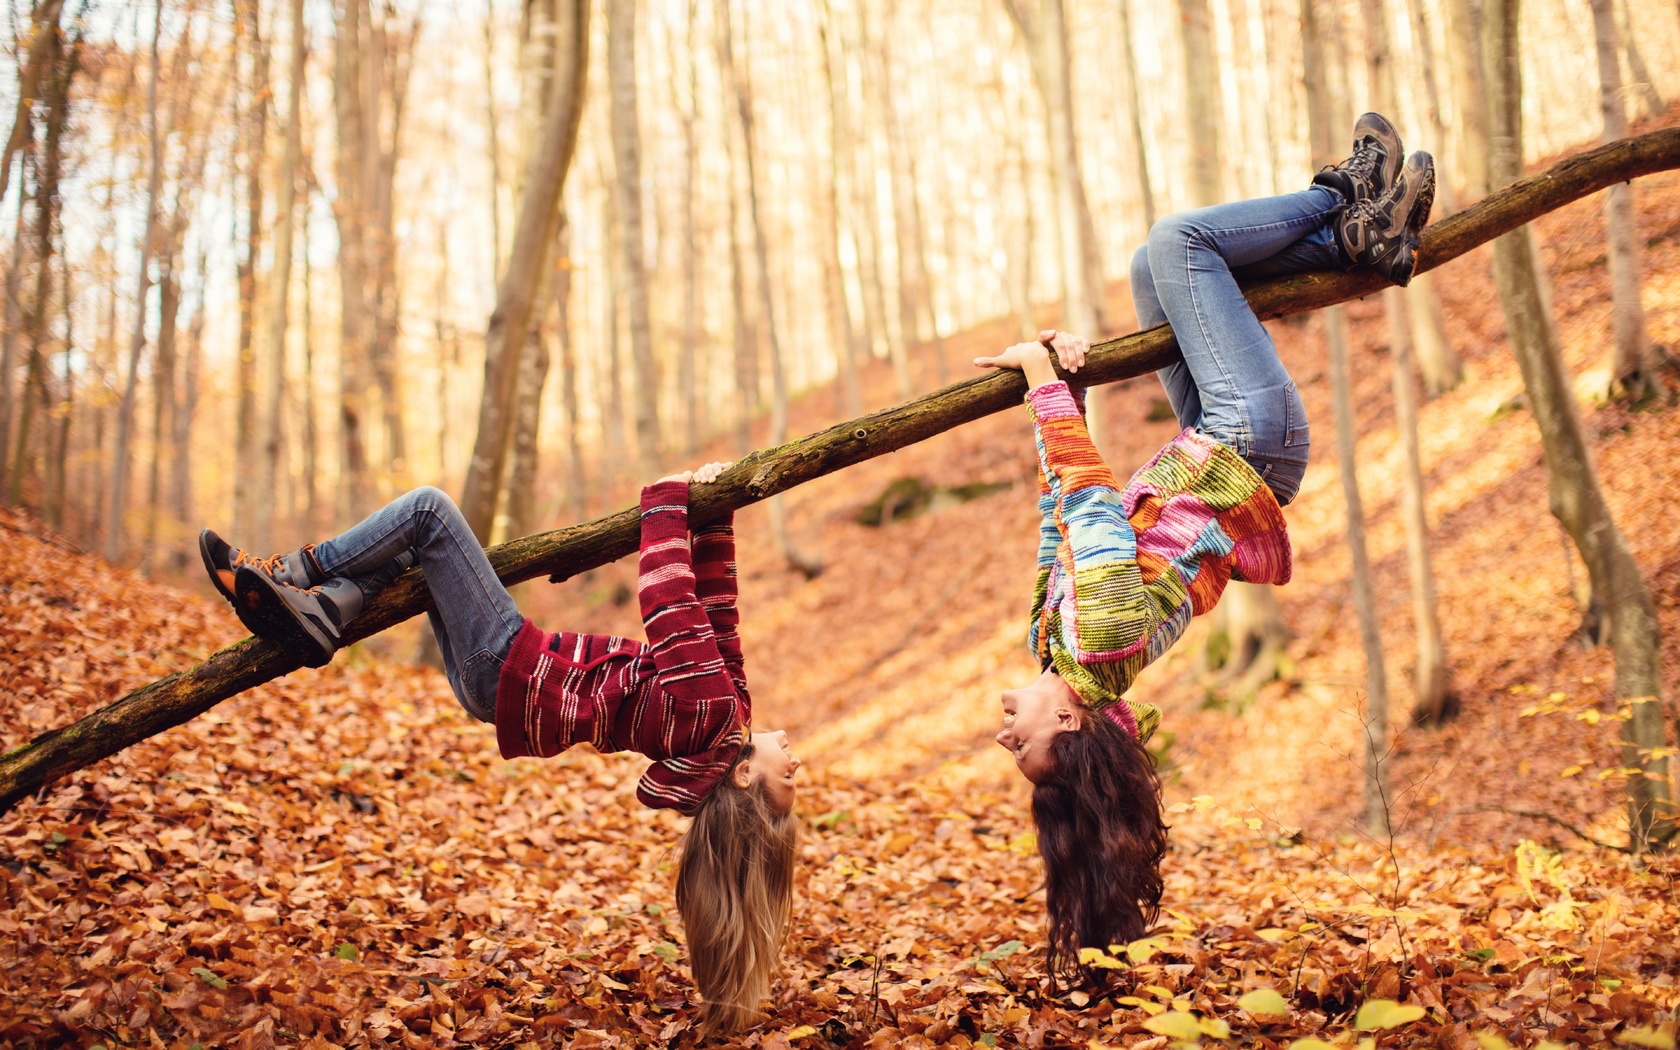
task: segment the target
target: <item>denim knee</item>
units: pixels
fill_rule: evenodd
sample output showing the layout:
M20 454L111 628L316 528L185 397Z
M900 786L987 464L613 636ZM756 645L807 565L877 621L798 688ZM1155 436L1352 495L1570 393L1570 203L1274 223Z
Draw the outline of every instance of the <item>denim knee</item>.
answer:
M1169 264L1185 255L1191 239L1199 233L1198 227L1182 213L1161 218L1150 229L1147 245L1150 260L1154 265Z
M1130 270L1130 290L1140 327L1149 327L1159 323L1162 314L1149 261L1149 248L1147 243L1138 248L1132 258Z

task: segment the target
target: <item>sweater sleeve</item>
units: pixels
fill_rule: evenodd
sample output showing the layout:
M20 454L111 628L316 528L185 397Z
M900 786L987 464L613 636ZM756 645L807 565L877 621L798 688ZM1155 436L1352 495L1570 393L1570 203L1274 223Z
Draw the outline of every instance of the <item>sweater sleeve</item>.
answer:
M750 718L750 698L747 688L739 629L738 592L738 571L735 555L735 543L731 515L692 530L693 563L696 579L696 594L711 625L719 651L745 709L744 713Z
M698 595L688 533L687 484L672 481L644 488L641 503L642 529L639 584L640 608L659 685L677 706L666 719L669 753L681 755L707 751L738 731L743 713L712 622Z
M1117 696L1130 681L1128 657L1143 650L1158 618L1146 596L1138 560L1136 536L1124 510L1119 485L1092 442L1073 395L1064 381L1036 388L1028 394L1043 482L1040 502L1047 519L1041 537L1039 593L1035 601L1034 642L1042 657L1047 647L1044 632L1059 631L1078 667L1059 670L1093 676L1104 692ZM1046 581L1053 564L1073 585L1057 589L1058 608L1044 609ZM1043 546L1056 542L1054 555L1046 559Z

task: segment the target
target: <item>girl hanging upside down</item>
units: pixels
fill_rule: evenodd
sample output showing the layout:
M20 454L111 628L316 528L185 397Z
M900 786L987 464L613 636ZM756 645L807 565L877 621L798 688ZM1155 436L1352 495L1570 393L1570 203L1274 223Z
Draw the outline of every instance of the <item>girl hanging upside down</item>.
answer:
M1409 281L1435 189L1431 156L1416 152L1402 164L1400 138L1386 119L1368 112L1356 122L1352 157L1319 173L1305 192L1198 209L1157 222L1131 265L1131 290L1141 328L1170 322L1183 358L1158 372L1182 431L1122 486L1094 448L1081 413L1082 392L1059 380L1048 355L1054 351L1066 371L1077 373L1089 348L1085 338L1052 331L975 364L1024 371L1041 470L1041 541L1028 641L1043 671L1035 683L1003 693L1003 730L996 736L1034 787L1032 808L1045 867L1051 976L1078 974L1078 950L1139 939L1158 916L1167 828L1162 819L1159 781L1145 744L1161 720L1156 706L1125 694L1140 670L1172 646L1193 616L1213 608L1229 580L1283 585L1291 576L1291 549L1281 508L1296 497L1308 459L1309 431L1299 394L1239 287L1239 279L1362 264L1401 286Z
M714 463L650 484L642 491L639 597L648 640L542 630L521 615L450 496L433 487L413 490L338 536L277 557L255 560L206 529L200 536L201 554L213 581L250 631L301 654L313 667L327 663L366 600L412 565L421 566L436 608L428 613L455 697L473 718L494 724L502 757L551 756L584 741L603 752L635 750L654 760L637 787L638 800L651 808L670 808L692 817L679 860L676 894L696 983L702 993L702 1031L735 1031L754 1020L778 962L790 910L798 824L792 815L797 767L783 732L753 732L738 629L737 578L730 517L689 529L688 485L714 482L727 464Z

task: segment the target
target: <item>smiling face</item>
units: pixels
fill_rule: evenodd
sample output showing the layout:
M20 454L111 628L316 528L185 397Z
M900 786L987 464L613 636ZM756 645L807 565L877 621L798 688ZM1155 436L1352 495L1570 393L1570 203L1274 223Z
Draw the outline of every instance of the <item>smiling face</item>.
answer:
M779 812L786 813L792 810L796 793L794 775L801 763L790 751L785 731L752 733L753 754L737 766L734 773L736 785L742 788L750 786L754 779L761 778Z
M997 742L1012 754L1020 771L1030 781L1036 784L1047 778L1054 770L1051 745L1061 732L1078 730L1082 725L1083 708L1070 687L1052 670L1046 670L1035 682L1024 688L1006 691L1002 694L1003 728L996 736Z

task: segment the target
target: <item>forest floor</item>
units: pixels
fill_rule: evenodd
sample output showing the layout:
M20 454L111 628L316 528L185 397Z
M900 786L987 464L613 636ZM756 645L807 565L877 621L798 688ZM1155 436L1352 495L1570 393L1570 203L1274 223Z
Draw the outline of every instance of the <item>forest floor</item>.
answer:
M1172 834L1162 922L1151 938L1120 950L1112 988L1051 989L1043 974L1044 900L1023 783L991 739L999 723L998 693L1035 673L1021 642L1036 538L1034 459L1025 411L990 418L787 494L795 542L826 564L815 581L789 571L771 546L762 508L740 513L743 630L759 728L787 728L800 758L805 832L792 930L771 1018L739 1046L1280 1046L1311 1036L1351 1047L1361 1025L1383 1046L1674 1045L1680 997L1680 859L1628 857L1610 652L1574 641L1584 571L1549 513L1537 435L1508 349L1485 248L1441 270L1438 285L1466 381L1421 409L1436 581L1459 715L1440 729L1407 729L1413 625L1396 484L1399 466L1381 302L1351 305L1361 478L1394 707L1392 838L1363 833L1358 721L1365 671L1353 610L1320 315L1270 326L1318 426L1314 465L1289 515L1297 572L1278 596L1292 633L1283 675L1250 698L1223 698L1200 668L1201 622L1134 687L1164 708L1163 755ZM438 673L398 661L408 644L379 640L249 693L70 779L0 819L0 1046L695 1046L693 997L670 885L680 819L638 808L632 792L645 760L576 748L550 761L498 759L492 729L469 720ZM33 520L0 510L0 747L10 747L238 639L238 623L206 586L164 587L77 551ZM1680 407L1631 412L1602 404L1610 315L1600 200L1593 197L1538 222L1564 342L1606 493L1655 594L1662 622L1666 721L1676 723L1680 658ZM1648 320L1657 344L1680 348L1680 174L1638 182ZM556 587L526 585L521 606L548 626L638 633L628 560ZM1105 390L1111 458L1139 463L1174 432L1147 378ZM992 482L997 492L878 528L857 523L859 509L906 476L943 487ZM950 377L1016 334L1002 322L944 340ZM799 401L793 426L810 432L839 418L826 388ZM890 369L876 363L864 377L870 407L897 400ZM1111 310L1122 330L1131 310L1118 285ZM938 372L924 349L916 378L930 388Z

